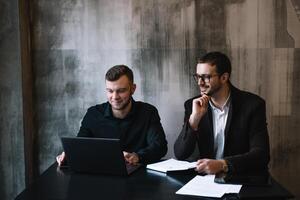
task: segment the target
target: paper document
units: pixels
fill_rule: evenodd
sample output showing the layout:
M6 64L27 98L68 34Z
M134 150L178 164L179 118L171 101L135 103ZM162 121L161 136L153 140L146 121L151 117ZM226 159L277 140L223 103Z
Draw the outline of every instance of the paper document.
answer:
M178 161L180 160L173 159L170 159L163 161L147 165L147 167L145 168L162 172L174 171L185 170L191 169L196 167L196 162Z
M177 194L186 195L190 195L208 197L212 197L221 198L224 194L229 193L239 193L240 189L241 189L242 185L223 184L219 184L214 182L215 175L208 175L204 176L196 176L175 193Z

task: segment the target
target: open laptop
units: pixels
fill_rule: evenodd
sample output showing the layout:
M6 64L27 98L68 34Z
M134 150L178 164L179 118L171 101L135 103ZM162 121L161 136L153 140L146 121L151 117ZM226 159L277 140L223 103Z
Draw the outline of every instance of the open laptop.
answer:
M96 173L116 175L128 175L137 170L141 165L131 165L125 161L121 148L120 139L103 138L71 137L61 137L62 144L66 155L67 162L71 169L77 172L92 173Z

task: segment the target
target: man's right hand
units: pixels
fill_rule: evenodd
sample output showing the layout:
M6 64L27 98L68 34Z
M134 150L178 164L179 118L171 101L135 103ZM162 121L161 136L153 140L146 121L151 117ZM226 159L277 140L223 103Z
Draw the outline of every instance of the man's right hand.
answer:
M137 165L139 162L139 156L134 152L130 153L125 151L123 151L124 159L125 157L126 162L130 163L128 164Z
M190 116L189 121L189 123L191 127L193 130L197 130L198 126L199 123L204 114L207 112L209 100L210 100L210 97L206 95L204 95L200 97L193 100L192 113Z
M56 160L58 164L58 166L62 166L63 163L65 159L65 152L62 152L61 154L56 157Z
M199 172L200 173L212 174L216 174L223 171L224 169L223 165L227 165L225 160L206 159L205 159L201 159L197 161L195 170Z

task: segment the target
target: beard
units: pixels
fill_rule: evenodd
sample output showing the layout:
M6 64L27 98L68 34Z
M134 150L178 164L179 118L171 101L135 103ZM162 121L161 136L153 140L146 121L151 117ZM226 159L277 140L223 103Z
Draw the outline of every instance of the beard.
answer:
M122 103L117 103L117 106L116 104L111 102L110 104L111 104L112 109L117 110L123 110L128 107L131 102L131 98L130 98L125 101L120 102Z
M210 87L205 85L201 87L200 88L200 92L202 96L204 94L208 96L213 96L215 94L219 91L221 90L221 85L216 85L212 87ZM201 89L203 88L206 90Z

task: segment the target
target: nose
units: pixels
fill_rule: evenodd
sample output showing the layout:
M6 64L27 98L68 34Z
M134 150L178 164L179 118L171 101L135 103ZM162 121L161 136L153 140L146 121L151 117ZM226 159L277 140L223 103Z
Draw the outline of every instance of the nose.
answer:
M114 99L118 99L119 97L119 95L117 91L114 91L112 95L113 100Z
M198 85L202 86L206 84L205 83L203 79L204 78L199 78L198 81Z

